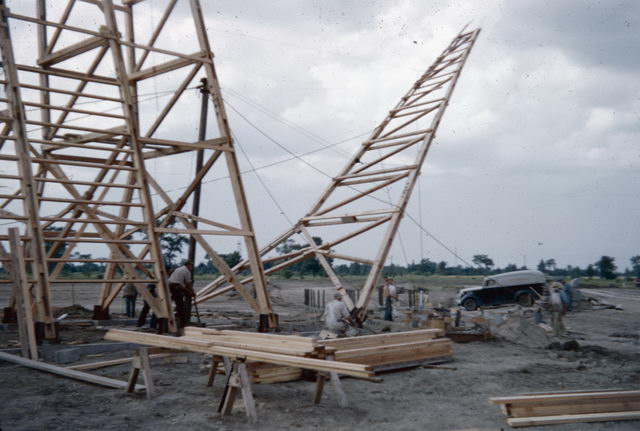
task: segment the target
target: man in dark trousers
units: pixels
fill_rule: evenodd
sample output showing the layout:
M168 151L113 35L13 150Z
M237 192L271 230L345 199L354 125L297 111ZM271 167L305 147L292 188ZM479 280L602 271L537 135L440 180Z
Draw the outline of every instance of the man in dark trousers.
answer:
M150 310L150 306L147 301L144 301L144 305L141 311L137 324L138 327L142 327L146 323L146 319L147 315ZM153 329L157 328L157 317L155 313L152 313L149 327ZM156 297L156 284L147 284L147 288L153 297Z
M184 328L190 321L191 309L191 298L195 296L192 277L193 263L190 261L185 261L184 264L173 271L168 280L170 292L175 305L176 321L180 328Z
M138 294L135 285L130 283L127 283L124 288L124 292L123 295L125 299L126 303L126 313L127 317L135 317L135 309L136 299Z

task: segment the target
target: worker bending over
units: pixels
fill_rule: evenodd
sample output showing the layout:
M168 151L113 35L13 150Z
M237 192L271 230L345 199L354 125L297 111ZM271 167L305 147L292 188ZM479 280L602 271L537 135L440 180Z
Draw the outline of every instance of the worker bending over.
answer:
M193 287L192 273L193 267L193 263L185 260L184 264L173 271L169 278L169 287L172 299L175 304L175 309L176 321L180 328L184 328L190 321L191 311L191 299L196 296Z
M335 299L326 305L324 313L322 317L324 321L326 329L337 334L338 336L342 335L346 332L348 324L352 324L352 320L347 307L342 300L342 294L337 292L334 296Z

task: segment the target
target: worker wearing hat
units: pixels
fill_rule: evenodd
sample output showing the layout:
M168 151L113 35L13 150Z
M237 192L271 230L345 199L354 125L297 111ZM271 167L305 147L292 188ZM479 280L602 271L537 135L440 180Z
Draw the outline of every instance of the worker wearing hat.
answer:
M176 321L180 328L187 326L190 322L192 299L195 295L193 288L193 281L192 277L193 265L192 261L186 260L183 264L172 272L168 280L171 296L175 304L175 309Z
M561 337L566 335L566 331L563 320L565 309L562 297L563 284L557 282L552 282L549 286L549 297L550 309L552 317L552 327L556 336Z
M342 300L342 293L335 293L334 300L330 302L326 305L324 313L322 317L325 323L325 327L330 331L337 333L338 335L343 334L347 328L347 324L351 323L351 318L347 307Z

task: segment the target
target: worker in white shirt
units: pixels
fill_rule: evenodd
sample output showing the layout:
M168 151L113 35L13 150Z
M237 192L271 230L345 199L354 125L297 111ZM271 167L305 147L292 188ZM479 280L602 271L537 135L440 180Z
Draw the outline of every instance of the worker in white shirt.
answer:
M324 313L322 317L328 330L336 333L339 335L344 334L347 328L347 325L352 323L349 311L347 307L342 300L342 294L336 293L334 296L334 300L330 302L326 305Z
M385 280L383 288L384 308L384 320L393 321L393 302L398 300L397 288L394 284L394 279L388 276Z
M553 282L548 286L549 294L549 302L552 319L552 325L555 335L559 337L566 335L566 330L563 322L563 318L565 311L565 305L562 296L563 285L558 282Z
M190 321L191 311L191 299L196 296L193 287L192 273L193 267L193 263L185 260L184 264L173 271L168 279L171 296L175 304L176 321L180 328L184 328Z

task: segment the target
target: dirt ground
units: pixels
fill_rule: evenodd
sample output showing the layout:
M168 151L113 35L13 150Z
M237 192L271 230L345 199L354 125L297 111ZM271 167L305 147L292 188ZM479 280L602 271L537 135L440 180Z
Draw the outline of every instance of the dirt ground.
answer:
M502 340L454 345L455 359L446 365L456 370L417 368L383 374L383 384L344 378L342 384L351 404L345 409L340 408L329 385L320 405L311 405L314 383L302 381L253 386L259 420L257 426L248 424L239 400L232 416L222 418L216 413L221 391L221 378L212 388L206 387L207 360L200 354L187 354L151 361L158 396L150 401L144 394L128 394L51 375L0 361L0 430L189 430L262 429L266 430L309 429L350 430L357 426L373 430L492 430L509 429L499 408L489 403L489 397L541 391L621 388L637 390L640 384L640 289L584 289L584 293L621 306L623 310L607 309L575 311L565 318L571 337L579 343L579 349L572 351L532 348ZM273 305L283 321L306 326L317 320L317 314L306 311L303 305L303 287L326 287L329 296L329 282L325 280L276 280L272 282ZM201 306L205 321L251 318L249 310L239 298L228 298ZM61 307L74 302L90 310L97 296L96 286L59 287L54 305ZM571 424L528 428L554 430L636 430L640 428L638 421L586 424ZM103 329L82 329L63 326L62 343L99 341ZM432 302L447 304L457 291L440 283L429 286ZM92 371L98 374L126 380L129 372L128 364ZM131 350L80 358L79 363L131 356ZM10 327L0 331L0 345L8 348L17 337L16 331ZM371 328L380 328L380 312L374 312ZM486 313L506 313L515 307L503 307ZM113 315L121 311L117 302L112 309ZM403 324L395 323L392 330L402 330ZM0 291L0 303L7 303ZM463 318L471 316L475 313L464 313Z

